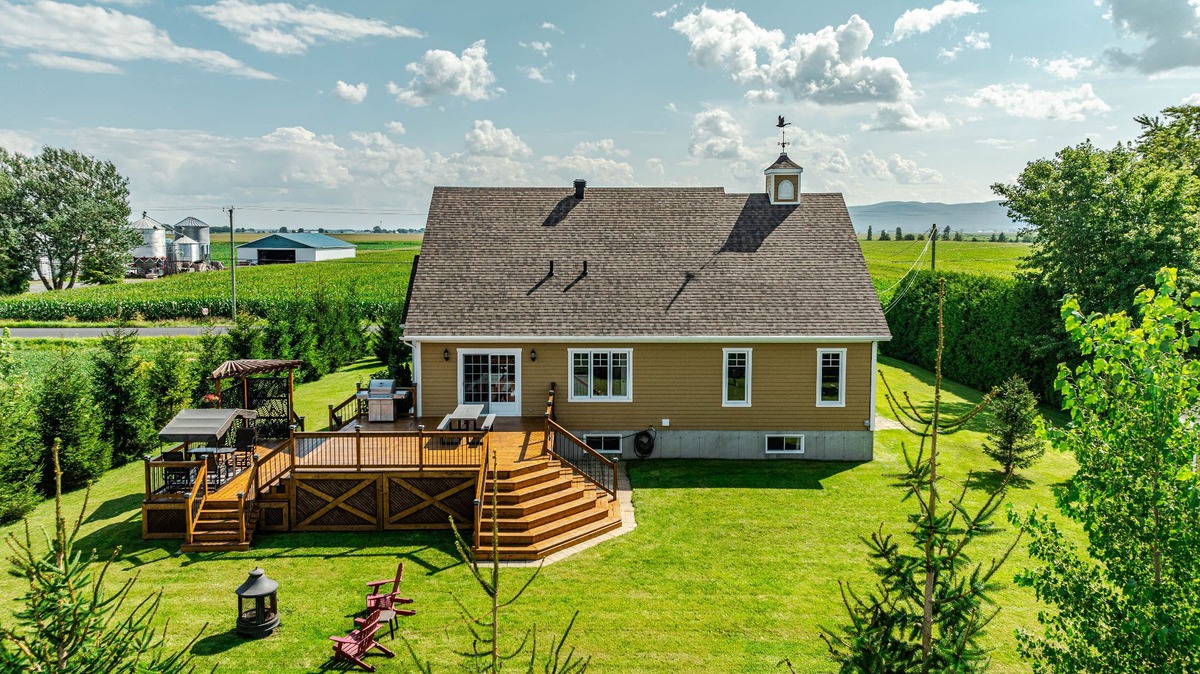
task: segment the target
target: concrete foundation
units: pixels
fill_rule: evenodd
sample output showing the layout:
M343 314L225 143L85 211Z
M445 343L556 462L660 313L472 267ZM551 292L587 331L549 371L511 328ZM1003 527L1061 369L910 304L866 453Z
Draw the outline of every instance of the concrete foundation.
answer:
M865 462L873 459L873 432L868 430L854 431L775 430L753 431L706 431L661 429L656 431L654 449L649 458L675 459L679 458L816 460ZM621 460L638 459L634 449L634 435L639 431L621 430L571 430L574 435L582 439L588 435L621 435ZM804 453L766 453L766 438L770 435L800 435L804 437Z

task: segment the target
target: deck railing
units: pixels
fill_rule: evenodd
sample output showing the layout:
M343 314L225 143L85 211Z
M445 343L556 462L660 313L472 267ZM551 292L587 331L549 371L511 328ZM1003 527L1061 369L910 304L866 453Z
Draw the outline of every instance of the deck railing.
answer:
M186 533L186 543L192 544L196 522L199 514L208 496L206 465L202 462L198 470L194 485L186 501L185 515Z
M292 467L289 458L292 440L290 439L262 455L254 454L254 492L256 498L259 491L263 489L268 489Z
M376 432L310 432L293 434L290 448L292 465L297 469L316 468L336 468L360 471L393 468L437 469L442 468L477 468L483 460L486 432L476 431L426 431L420 426L416 431Z
M485 487L489 473L492 468L492 457L490 447L490 437L484 437L484 452L483 459L480 464L476 482L476 490L474 502L475 510L475 518L473 530L473 549L478 550L480 545L481 529L484 519L485 502L489 501Z
M552 419L547 416L545 437L547 444L546 451L570 466L612 497L616 498L617 474L617 464L588 446Z
M199 460L165 460L163 454L154 457L144 456L144 474L145 501L184 501L193 484L194 473L205 461ZM182 453L184 445L180 444L164 453Z

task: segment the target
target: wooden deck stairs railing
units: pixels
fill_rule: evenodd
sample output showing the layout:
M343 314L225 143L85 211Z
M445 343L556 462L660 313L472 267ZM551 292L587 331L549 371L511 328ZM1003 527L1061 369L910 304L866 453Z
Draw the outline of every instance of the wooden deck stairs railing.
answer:
M495 489L499 556L501 560L537 560L619 528L622 524L618 502L615 496L615 467L612 472L614 483L609 490L580 470L552 452L554 437L562 429L554 422L553 399L554 391L551 387L546 416L546 435L536 440L539 455L502 466L492 474L489 470L481 492L482 500L476 528L475 553L485 560L492 552L492 494ZM534 438L528 437L531 446Z

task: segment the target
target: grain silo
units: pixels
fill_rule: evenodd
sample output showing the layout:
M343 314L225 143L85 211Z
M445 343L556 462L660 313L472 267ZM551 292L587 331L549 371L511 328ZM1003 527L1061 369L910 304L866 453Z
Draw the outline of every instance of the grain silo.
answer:
M166 227L161 223L149 217L143 211L142 218L130 224L130 228L139 233L142 238L142 244L134 248L131 252L133 263L138 274L144 276L148 274L160 274L167 257Z
M211 261L211 229L208 224L194 217L189 216L176 224L174 228L178 233L191 239L198 245L199 257L195 261Z

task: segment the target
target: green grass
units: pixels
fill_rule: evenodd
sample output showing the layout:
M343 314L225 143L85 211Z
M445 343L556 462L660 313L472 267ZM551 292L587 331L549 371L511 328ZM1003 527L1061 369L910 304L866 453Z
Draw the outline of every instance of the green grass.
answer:
M899 445L910 440L902 430L877 433L875 461L863 464L786 461L650 461L629 463L638 527L632 532L546 568L528 592L508 613L509 638L534 622L543 630L560 631L575 610L582 611L571 643L592 657L595 672L775 672L777 661L789 657L799 671L832 671L818 628L842 621L837 581L846 579L862 590L872 581L865 547L859 539L886 522L887 531L901 532L912 504L902 503L895 477L904 466ZM470 647L450 593L479 608L484 604L465 567L455 558L451 534L439 532L260 534L249 553L179 555L177 541L146 542L139 538L142 468L135 464L113 471L95 486L81 544L106 554L119 545L124 551L112 582L138 573L135 595L163 588L162 617L170 618L173 642L182 643L207 623L208 628L194 649L204 669L219 664L221 671L272 672L312 671L327 663L328 635L346 631L362 602L363 581L390 576L398 559L406 562L405 592L416 599L417 616L402 620L401 629L421 655L449 672L457 661L454 653ZM232 636L234 588L256 564L279 581L283 628L267 640L246 643ZM1021 547L997 578L1004 587L994 595L1002 609L985 642L995 649L993 672L1029 671L1015 655L1013 631L1017 625L1035 626L1038 607L1030 592L1011 586L1012 573L1027 560ZM1051 451L1011 496L1017 509L1052 504L1051 487L1069 478L1075 467L1070 457ZM979 453L980 420L967 431L943 440L941 468L950 479L964 481L968 469L991 469L991 463ZM297 389L301 414L313 414L348 395L354 378L372 368L367 364ZM929 401L931 376L922 370L883 358L880 363L894 389ZM1013 533L1003 521L999 532L983 540L973 557L982 562L1010 542ZM956 414L980 398L977 392L950 384L945 400L949 411ZM402 654L392 661L372 657L382 672L413 671ZM1 577L0 597L15 598L24 584L19 578ZM514 589L529 570L504 570L505 587ZM51 505L43 504L31 519L37 526L50 523ZM67 512L77 511L82 494L67 496Z
M1017 262L1028 253L1030 245L1022 243L1004 243L937 241L937 269L942 270L1000 276L1008 276L1016 271ZM924 241L869 241L859 240L870 273L877 287L886 287L898 281L911 267L928 242ZM930 264L930 252L926 250L917 269L928 269Z

